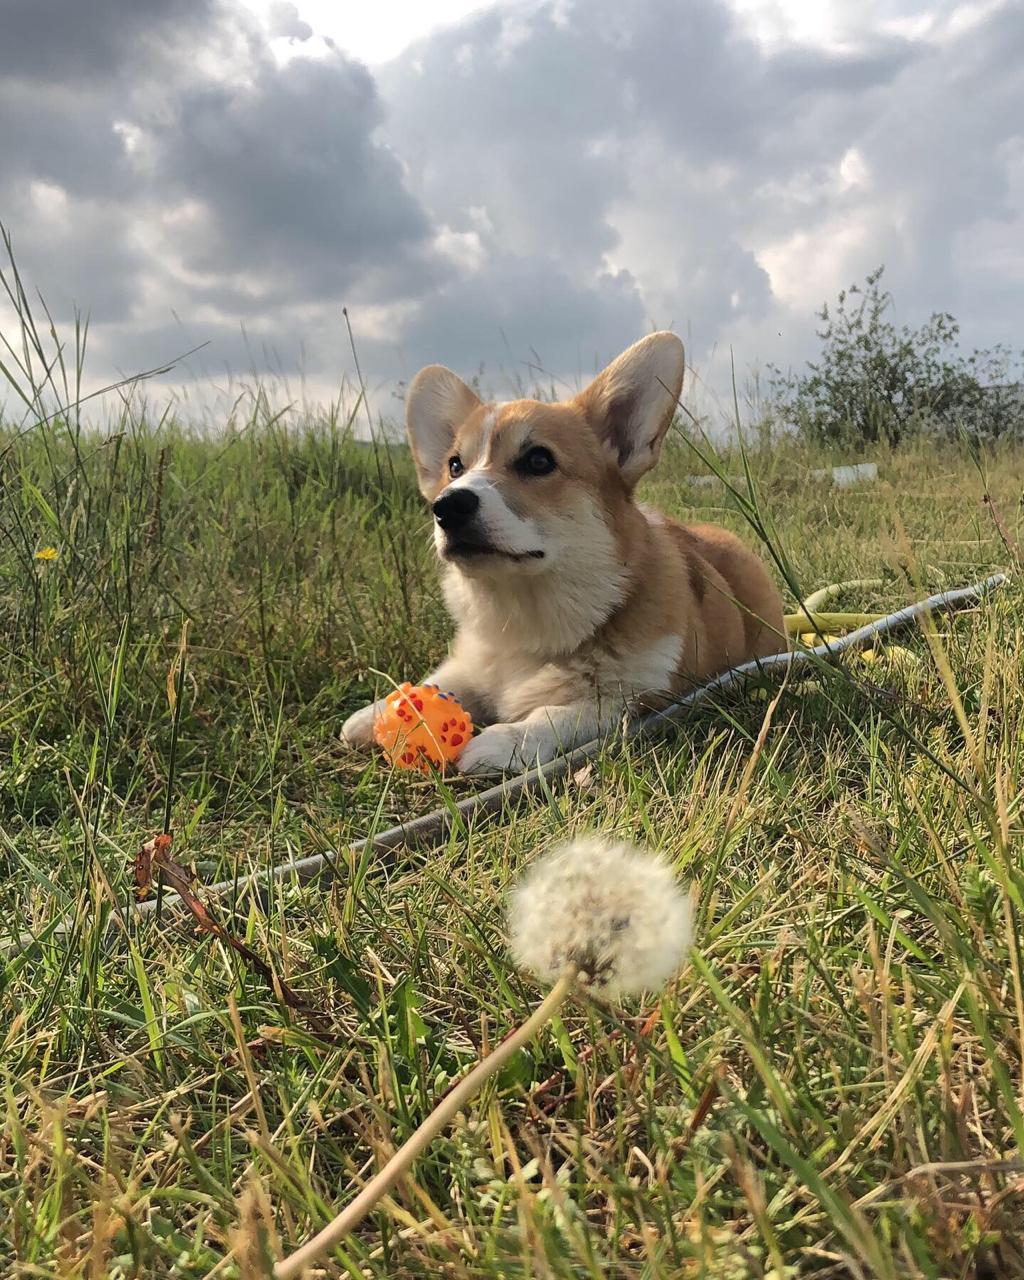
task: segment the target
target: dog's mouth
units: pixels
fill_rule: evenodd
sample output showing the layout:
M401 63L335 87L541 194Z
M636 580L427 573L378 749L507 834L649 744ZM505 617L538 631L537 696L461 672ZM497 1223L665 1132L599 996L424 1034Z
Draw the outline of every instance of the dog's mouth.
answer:
M455 560L462 559L468 560L489 557L501 558L515 562L543 559L545 553L541 550L535 550L519 553L512 552L496 547L492 544L479 540L468 540L464 539L454 540L449 539L444 546L444 557Z

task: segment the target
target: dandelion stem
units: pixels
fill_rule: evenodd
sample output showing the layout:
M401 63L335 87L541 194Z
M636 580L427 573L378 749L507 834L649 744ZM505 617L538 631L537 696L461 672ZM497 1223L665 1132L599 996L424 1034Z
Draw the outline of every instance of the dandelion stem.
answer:
M442 1100L353 1201L321 1231L289 1257L276 1265L274 1272L275 1280L291 1280L350 1233L383 1196L410 1168L419 1155L490 1078L551 1019L573 989L577 974L576 966L570 966L557 981L543 1001L525 1022L476 1065Z

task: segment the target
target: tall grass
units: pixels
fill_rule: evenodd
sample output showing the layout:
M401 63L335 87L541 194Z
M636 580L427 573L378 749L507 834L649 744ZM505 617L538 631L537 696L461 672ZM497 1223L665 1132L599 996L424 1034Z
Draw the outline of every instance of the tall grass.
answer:
M663 742L619 748L536 804L459 831L436 853L342 860L331 888L246 890L225 906L233 930L318 1005L336 1034L325 1042L229 949L171 918L107 927L131 897L133 854L170 817L176 852L204 881L242 875L436 806L468 784L411 781L338 747L339 723L387 677L418 676L447 637L420 504L405 457L356 444L348 414L279 418L261 400L217 435L145 413L126 388L104 430L91 429L75 403L79 361L65 352L66 387L45 326L26 338L31 374L5 361L28 395L0 435L0 851L4 929L41 940L4 960L0 985L0 1259L11 1276L258 1276L261 1239L300 1243L385 1159L454 1078L534 1003L505 959L499 909L508 882L540 847L591 824L652 842L701 888L695 962L659 1002L618 1015L574 1008L515 1061L328 1266L338 1276L1024 1276L1022 1186L1021 786L1024 751L1024 610L1018 586L908 642L917 665L858 663L786 692L764 726L765 702L734 702L701 712ZM879 484L841 492L809 477L827 458L785 441L748 453L755 507L797 592L849 577L882 577L884 588L846 604L874 610L1005 567L1008 549L982 499L987 491L1008 533L1019 541L1024 453L986 454L982 469L956 449L878 453ZM686 481L701 465L678 439L643 495L670 512L750 531L743 498ZM55 922L71 925L67 939L46 941Z

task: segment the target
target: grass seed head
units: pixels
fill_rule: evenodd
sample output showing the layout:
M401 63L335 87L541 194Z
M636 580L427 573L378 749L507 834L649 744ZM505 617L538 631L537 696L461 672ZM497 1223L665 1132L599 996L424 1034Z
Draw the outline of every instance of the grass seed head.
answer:
M512 895L509 913L510 948L518 966L547 981L555 981L572 963L580 969L580 981L602 996L613 996L660 988L680 968L692 936L690 904L669 866L653 853L598 837L584 837L550 853L529 870Z

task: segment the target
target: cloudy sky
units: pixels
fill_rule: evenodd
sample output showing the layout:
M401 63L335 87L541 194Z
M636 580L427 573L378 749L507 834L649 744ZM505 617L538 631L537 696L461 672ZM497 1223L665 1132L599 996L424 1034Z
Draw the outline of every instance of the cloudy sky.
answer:
M364 368L378 388L396 388L425 362L441 361L502 391L540 367L572 386L652 326L677 329L699 378L721 389L733 351L738 369L799 362L814 352L814 311L824 299L884 261L900 319L915 323L937 308L955 312L967 346L1021 342L1024 284L1024 9L1018 0L620 0L341 0L4 0L0 61L0 220L11 234L22 273L64 320L76 304L92 314L91 382L155 365L205 341L208 345L172 382L276 370L326 396L353 368L340 308L348 306Z

